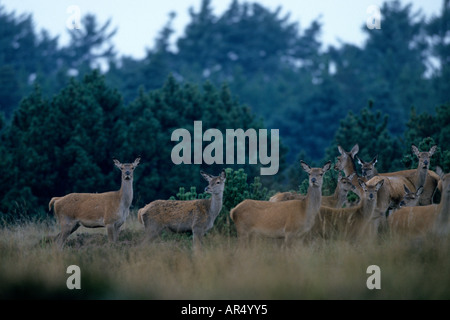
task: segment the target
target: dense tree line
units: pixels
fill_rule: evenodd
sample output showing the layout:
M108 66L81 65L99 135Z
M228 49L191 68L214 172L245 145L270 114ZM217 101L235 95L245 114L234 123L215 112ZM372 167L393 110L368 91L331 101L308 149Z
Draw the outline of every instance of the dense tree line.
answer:
M180 185L203 185L199 172L202 165L174 165L171 159L171 152L176 143L171 140L172 131L180 127L193 132L194 120L201 119L205 128L217 128L224 131L228 128L263 128L262 123L244 106L231 97L229 89L225 85L218 90L208 82L201 88L191 84L179 85L171 75L162 88L147 93L142 91L134 101L125 107L118 91L107 86L103 75L94 70L80 82L72 78L67 86L51 99L44 98L38 86L24 99L14 114L11 124L2 130L2 163L1 170L2 212L20 210L32 211L45 207L50 197L63 195L72 192L99 192L118 189L120 185L120 175L114 168L112 159L116 158L123 162L132 161L137 155L143 159L135 174L137 182L135 196L137 206L156 198L169 198ZM203 170L213 173L222 169L220 165L204 166ZM246 165L246 170L255 177L257 166Z
M112 165L113 156L124 162L141 155L142 163L136 173L136 206L157 198L168 198L176 194L180 187L201 186L200 165L173 165L169 156L174 143L170 141L171 133L178 128L192 129L194 120L202 120L204 128L217 128L223 132L228 128L280 128L281 144L281 167L276 177L262 177L262 184L272 189L298 189L305 177L298 165L300 158L318 165L337 156L337 144L349 149L359 142L361 157L368 161L379 153L377 168L382 172L414 167L416 163L410 152L411 142L424 149L437 142L439 149L433 159L432 168L439 164L447 173L450 169L449 129L450 125L450 40L450 0L444 0L440 15L427 18L411 4L403 5L397 1L387 2L381 7L382 25L381 30L370 30L362 26L367 38L362 47L344 43L338 47L324 47L320 40L321 24L319 19L302 29L278 8L272 11L257 3L231 1L229 8L221 16L213 13L214 1L202 0L198 11L191 9L189 22L183 35L175 41L176 49L171 49L172 23L176 17L172 13L144 59L120 56L111 43L116 31L111 20L101 25L92 14L82 19L83 29L70 31L70 43L63 48L44 30L39 33L34 29L32 16L10 13L0 6L0 152L2 163L0 170L1 213L43 211L50 197L78 191L101 192L119 187L119 175ZM256 166L247 165L243 168L252 180L260 172ZM333 192L333 172L326 183L327 192ZM222 168L215 165L202 168L214 174ZM241 166L229 166L237 170Z

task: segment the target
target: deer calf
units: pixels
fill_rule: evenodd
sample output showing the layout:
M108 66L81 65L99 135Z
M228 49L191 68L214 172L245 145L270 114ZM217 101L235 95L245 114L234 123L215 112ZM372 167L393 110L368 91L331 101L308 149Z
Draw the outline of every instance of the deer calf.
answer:
M358 178L358 182L364 193L359 203L356 207L346 208L332 208L324 206L320 207L319 213L316 217L314 225L309 235L310 239L319 236L325 238L329 238L335 236L341 236L348 239L352 239L363 236L373 235L377 232L381 217L377 215L375 210L377 202L377 196L378 190L383 186L384 179L373 185L368 185L362 180Z
M211 194L211 198L186 201L174 200L157 200L150 203L138 211L138 219L144 225L147 238L150 241L158 237L163 230L166 229L179 233L192 231L194 248L199 248L201 245L201 241L205 233L212 228L215 220L222 209L223 199L223 195L226 179L226 174L224 169L219 176L213 176L203 172L199 172L208 183L204 191Z
M55 197L50 200L49 205L49 210L53 209L61 227L61 232L57 235L55 239L59 246L62 248L67 238L82 225L89 228L106 227L109 241L117 241L119 230L121 226L125 221L129 213L129 209L133 199L133 173L141 158L138 158L132 163L121 164L118 160L114 160L114 165L121 170L122 174L121 188L117 191L102 193L72 193L62 197Z
M251 235L256 234L272 238L284 238L286 246L289 246L295 236L302 235L310 229L320 208L322 197L322 193L323 175L331 168L331 160L321 168L312 168L302 161L300 166L309 174L309 186L306 197L301 200L293 200L280 202L260 201L247 199L243 201L230 211L230 216L236 226L238 236L242 242L247 242Z

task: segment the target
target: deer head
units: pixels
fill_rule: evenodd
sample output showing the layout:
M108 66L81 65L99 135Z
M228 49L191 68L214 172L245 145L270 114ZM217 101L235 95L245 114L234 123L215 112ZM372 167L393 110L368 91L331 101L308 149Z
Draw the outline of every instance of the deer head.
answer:
M359 165L361 165L361 168L362 176L367 178L368 180L377 174L377 170L375 168L375 164L377 163L377 159L378 155L376 155L373 159L373 160L369 162L365 162L362 160L357 156L356 157L357 160Z
M199 172L208 183L208 185L205 189L205 192L212 194L222 194L224 190L226 178L226 174L225 170L222 170L221 174L218 176L213 176L202 171Z
M428 170L429 168L431 156L436 152L437 147L436 145L430 148L431 149L427 152L420 152L418 148L413 144L412 143L411 149L413 153L417 156L419 161L418 168L420 168L424 170Z
M399 204L400 207L409 206L416 206L420 198L420 196L423 192L424 190L423 186L421 186L414 192L410 191L408 187L405 184L404 187L405 194L402 200Z
M377 193L384 183L384 180L380 180L376 185L366 185L366 183L362 180L358 178L358 182L363 190L365 194L365 200L367 201L376 203L377 199Z
M352 180L356 174L357 173L353 173L347 177L341 175L341 172L339 172L338 179L339 188L345 192L347 192L351 190L355 190L356 187L353 185Z
M359 151L359 146L357 143L351 150L350 152L346 152L341 146L338 146L338 150L340 154L341 155L337 157L338 160L335 165L334 169L340 171L345 171L345 168L351 165L353 168L353 160L355 156Z
M121 163L116 159L113 160L116 167L120 169L122 173L122 180L132 180L133 178L133 173L135 168L136 168L140 161L140 159L138 156L133 163L127 163L123 164Z
M301 161L301 165L304 170L308 173L309 177L309 186L312 187L317 188L321 188L323 183L323 175L330 169L331 165L331 161L329 161L321 168L312 168L307 164L303 161Z

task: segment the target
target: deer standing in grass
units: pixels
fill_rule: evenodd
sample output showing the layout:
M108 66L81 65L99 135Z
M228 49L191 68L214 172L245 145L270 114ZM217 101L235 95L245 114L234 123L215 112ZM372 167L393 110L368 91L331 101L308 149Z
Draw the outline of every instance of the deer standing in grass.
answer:
M449 220L450 212L450 174L444 175L441 169L437 170L442 182L442 189L441 202L438 204L434 204L423 206L404 207L394 212L388 219L391 233L404 236L422 236L431 231L435 231L440 234L450 234L450 228Z
M193 239L194 249L200 249L202 239L205 233L212 228L215 220L221 211L223 202L223 195L226 179L226 174L224 169L219 176L213 176L201 171L201 174L208 184L204 191L211 194L211 198L186 201L172 200L157 200L150 203L138 211L138 218L141 223L144 224L147 240L151 241L158 237L164 229L168 229L174 232L193 232Z
M55 197L50 200L49 205L49 210L53 209L61 227L61 232L57 235L55 239L58 245L62 248L67 238L78 229L80 225L90 228L106 227L109 240L116 242L118 238L119 230L129 214L129 209L133 199L133 173L141 158L138 158L132 163L121 164L118 160L114 159L114 163L121 171L122 180L120 190L103 193L72 193L62 197Z
M414 191L409 190L405 184L404 189L405 193L397 208L393 208L394 210L405 206L415 206L419 203L420 197L424 189L421 184L418 189ZM369 180L375 176L378 175L378 171L376 170L375 165L377 162L377 155L373 160L369 162L365 162L357 156L356 157L361 167L362 176ZM419 184L425 181L425 177L421 177L423 178L419 180L414 184ZM386 175L388 174L383 174Z
M435 153L437 146L432 146L428 152L420 152L418 148L413 144L411 147L412 152L416 155L419 161L418 164L417 169L405 170L396 172L388 173L383 173L379 176L385 176L396 177L400 176L407 179L410 190L416 190L422 185L424 189L419 201L419 205L427 205L432 204L433 200L433 196L436 189L438 185L440 179L438 175L433 171L428 169L430 164L432 155Z
M354 174L353 174L348 177L343 177L339 171L337 186L333 195L327 196L322 196L322 205L328 206L330 207L341 208L347 200L347 195L350 190L355 190L355 186L351 182L353 178ZM281 193L278 193L271 197L269 201L271 202L275 202L293 200L300 200L305 199L306 195L301 194L293 192L285 192Z
M394 210L399 208L404 195L404 189L405 185L409 190L416 190L421 186L425 187L419 199L419 205L431 204L433 195L439 181L439 177L433 172L428 169L430 161L430 158L436 150L436 146L432 147L429 152L419 152L417 148L412 144L412 151L419 159L419 163L417 169L406 170L387 173L382 173L370 179L367 183L375 184L381 180L385 180L384 186L380 190L378 196L378 201L376 211L381 215L386 217L389 210ZM383 222L383 227L387 222L387 220Z
M384 228L387 224L386 217L386 213L389 207L399 203L403 198L403 185L405 184L410 188L415 190L414 185L410 182L401 176L395 177L381 177L381 175L376 175L368 181L364 177L362 180L366 180L366 184L375 185L382 180L384 180L383 184L377 194L377 204L374 213L380 217L379 225ZM338 160L335 166L335 170L343 170L347 176L356 172L355 159L356 155L359 151L359 146L357 143L351 150L350 152L346 152L341 146L338 146L339 153ZM355 192L361 200L364 195L364 191L360 185L357 175L356 174L352 181L356 188Z
M418 153L414 145L412 149L419 159L419 164L417 169L406 170L402 171L387 173L380 173L367 181L374 185L381 180L386 181L378 193L378 198L376 211L383 216L390 209L397 209L404 196L404 186L411 190L417 190L421 183L425 183L423 192L419 201L421 203L431 202L432 195L439 179L437 175L428 169L429 164L429 160L436 148L432 147L429 152ZM353 173L355 169L354 162L354 158L359 149L358 145L355 145L351 152L346 152L340 146L338 148L341 155L338 159L338 164L346 174ZM360 196L361 189L357 187L358 195ZM428 200L423 200L425 192L427 192L426 199Z
M284 238L285 245L289 246L295 236L300 236L306 233L312 226L321 204L322 194L323 175L331 168L331 161L327 163L321 168L312 168L301 160L301 167L309 174L309 187L305 199L279 202L261 201L247 199L243 201L230 211L230 216L235 224L241 243L246 243L252 234L257 234L272 238Z
M319 236L325 238L329 238L335 235L350 239L354 239L363 236L373 236L377 233L380 217L376 214L374 214L377 202L377 195L378 191L384 183L383 179L374 185L368 185L360 179L357 180L364 193L359 203L356 207L346 208L334 208L323 206L320 207L319 213L316 217L314 225L310 232L309 236L313 238Z

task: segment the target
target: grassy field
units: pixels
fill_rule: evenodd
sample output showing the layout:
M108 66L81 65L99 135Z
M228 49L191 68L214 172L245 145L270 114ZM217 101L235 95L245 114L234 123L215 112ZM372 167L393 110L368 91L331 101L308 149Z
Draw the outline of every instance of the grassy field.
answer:
M190 237L166 234L160 242L152 244L142 244L143 228L137 221L134 213L128 219L121 232L119 242L115 244L108 243L105 229L87 229L82 227L70 237L64 250L59 250L45 239L58 233L58 225L50 218L45 222L30 222L0 228L0 299L20 298L43 299L254 299L450 299L450 238L401 241L386 237L373 243L351 243L344 241L317 241L306 245L298 241L291 249L282 249L279 241L258 239L247 248L238 248L236 238L212 231L206 235L202 252L193 252ZM65 273L70 265L78 265L81 271L81 290L69 290L65 283L70 274ZM369 276L366 269L371 265L378 265L381 271L381 289L368 290L366 283Z

